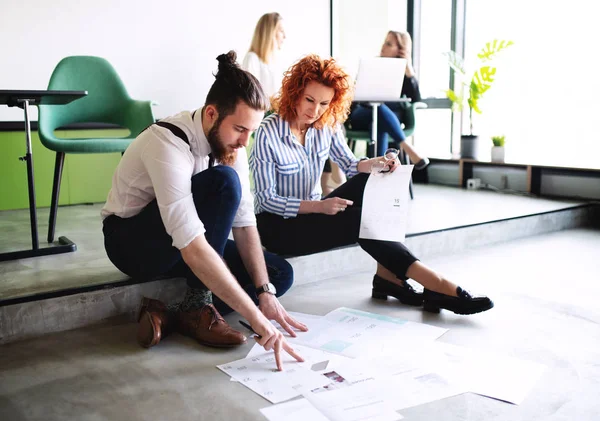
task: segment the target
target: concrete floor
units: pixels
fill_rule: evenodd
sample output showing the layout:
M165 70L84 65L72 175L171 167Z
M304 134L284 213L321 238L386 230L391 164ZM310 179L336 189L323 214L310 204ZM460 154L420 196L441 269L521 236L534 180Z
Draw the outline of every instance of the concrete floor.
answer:
M449 343L497 352L545 364L549 368L522 404L517 406L469 393L400 411L406 420L528 420L600 420L600 326L600 313L597 301L600 294L600 231L582 228L543 235L474 250L467 254L444 256L426 262L458 283L474 291L483 292L495 300L496 307L487 313L471 316L459 316L446 312L434 315L390 301L381 303L369 299L371 272L296 286L281 300L288 310L324 314L340 305L431 324L451 329L440 340ZM232 350L208 349L176 334L149 351L139 348L135 341L136 324L129 323L95 326L0 346L0 420L18 421L23 420L263 420L258 409L271 404L239 384L232 382L214 366L244 357L251 345ZM236 325L238 317L231 315L227 320Z

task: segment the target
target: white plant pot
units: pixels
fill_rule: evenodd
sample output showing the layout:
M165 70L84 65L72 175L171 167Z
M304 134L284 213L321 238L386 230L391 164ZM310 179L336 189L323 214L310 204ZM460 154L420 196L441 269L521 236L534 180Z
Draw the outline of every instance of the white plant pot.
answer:
M491 150L491 161L494 162L504 162L505 160L505 147L503 146L493 146Z

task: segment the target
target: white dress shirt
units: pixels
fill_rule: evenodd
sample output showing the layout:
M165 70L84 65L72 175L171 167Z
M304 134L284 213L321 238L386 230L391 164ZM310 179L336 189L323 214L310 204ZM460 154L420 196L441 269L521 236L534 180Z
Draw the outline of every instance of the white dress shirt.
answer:
M192 176L208 168L211 149L202 127L202 114L199 108L192 119L192 113L185 111L162 120L178 126L186 133L189 145L175 135L170 130L153 124L138 136L127 149L116 169L106 203L101 211L102 219L114 214L122 218L129 218L141 212L141 210L156 198L162 220L167 232L173 238L173 246L179 249L184 248L198 236L204 234L205 228L198 215L193 201L191 180ZM248 161L245 148L240 148L235 163L232 167L238 173L242 190L242 198L233 223L233 227L255 226L256 222L253 209L253 198L250 190Z
M289 218L297 216L301 201L306 200L320 200L322 192L320 181L325 162L330 157L350 177L357 174L358 160L348 146L341 127L332 128L326 127L319 129L309 128L305 135L305 145L300 144L291 131L289 124L277 114L272 114L263 120L255 135L255 140L250 156L250 165L255 189L255 210L257 214L265 211Z
M255 52L248 52L244 58L242 64L242 68L256 77L259 81L267 97L269 98L276 94L279 89L279 85L280 81L277 81L275 75L273 68L268 64L261 60Z

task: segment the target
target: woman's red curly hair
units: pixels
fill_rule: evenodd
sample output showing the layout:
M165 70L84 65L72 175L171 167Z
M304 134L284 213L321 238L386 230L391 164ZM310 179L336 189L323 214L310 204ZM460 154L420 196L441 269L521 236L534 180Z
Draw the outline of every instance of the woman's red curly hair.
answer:
M333 58L323 59L317 55L312 54L303 58L295 64L285 73L279 93L272 101L272 108L285 120L289 122L296 118L296 108L306 86L311 82L316 82L334 89L334 95L327 110L323 114L312 126L318 130L326 126L333 127L338 123L344 122L347 118L352 100L352 90L349 76L336 62Z

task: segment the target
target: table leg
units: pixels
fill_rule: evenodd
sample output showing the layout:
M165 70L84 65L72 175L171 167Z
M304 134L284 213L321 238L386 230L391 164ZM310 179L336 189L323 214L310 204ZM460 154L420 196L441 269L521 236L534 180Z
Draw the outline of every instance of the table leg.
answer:
M372 114L371 137L371 142L373 146L374 150L374 157L377 157L378 153L376 152L378 151L377 146L377 135L378 129L377 131L378 117L378 109L379 103L371 103L372 107Z
M65 237L59 237L59 245L41 248L39 247L35 190L35 184L30 124L28 110L29 100L21 100L23 106L25 118L26 144L26 152L25 156L18 159L26 161L27 169L29 200L32 247L30 250L23 250L10 252L0 253L0 262L40 256L59 254L76 251L77 247L72 241Z
M27 167L28 187L29 197L30 217L32 244L32 249L36 251L39 247L37 224L36 199L35 195L34 172L32 149L30 123L28 111L29 104L29 100L24 100L23 105L25 120L26 142L26 154L23 158L26 162Z

